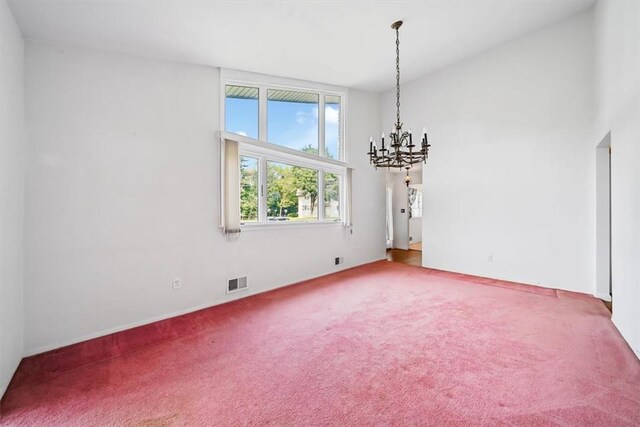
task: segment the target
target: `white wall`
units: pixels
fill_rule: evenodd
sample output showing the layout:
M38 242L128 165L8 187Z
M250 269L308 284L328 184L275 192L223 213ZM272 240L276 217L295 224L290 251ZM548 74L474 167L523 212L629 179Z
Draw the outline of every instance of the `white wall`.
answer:
M598 144L595 151L596 173L596 295L605 300L610 301L611 273L610 264L611 228L610 215L611 211L610 180L610 133Z
M422 242L422 217L418 218L412 217L409 221L409 230L410 242L415 243ZM422 170L416 170L410 172L411 184L416 187L419 191L423 191L422 188ZM410 206L407 207L410 209Z
M27 355L246 295L225 296L225 279L242 274L248 276L251 294L335 271L334 256L344 256L343 268L385 258L384 174L373 171L366 156L369 135L377 131L378 94L349 91L347 143L349 160L356 167L353 184L354 226L352 235L338 225L293 229L245 231L237 242L227 242L217 228L218 202L218 146L214 136L219 129L219 70L32 42L27 42L27 119L30 129L27 157L26 210L26 305L25 344ZM182 278L182 289L174 292L171 288L172 277Z
M422 217L411 217L409 220L409 231L410 243L418 243L422 242ZM422 181L422 173L421 171L417 173L417 176L415 182L412 176L412 182L411 187L415 188L417 191L422 192L423 188L421 181ZM407 207L411 210L410 206Z
M418 243L422 242L422 218L418 217L412 217L409 221L409 225L410 243Z
M21 34L5 0L0 0L0 397L2 396L22 356L23 342L23 188L25 137L24 104L24 45Z
M594 148L610 130L612 152L611 157L612 261L613 320L617 327L640 358L640 77L640 2L613 2L599 1L595 10L595 19L597 111L596 132L592 142Z
M589 11L436 72L403 86L401 111L404 124L420 129L426 123L432 146L429 159L424 169L423 265L434 268L590 293L595 291L595 233L594 148L591 142L593 111L593 71L592 15ZM383 127L393 116L393 92L383 95Z
M388 172L388 178L392 184L393 194L392 202L393 216L393 241L392 248L407 250L409 246L408 210L408 199L407 188L404 179L406 175L399 173Z

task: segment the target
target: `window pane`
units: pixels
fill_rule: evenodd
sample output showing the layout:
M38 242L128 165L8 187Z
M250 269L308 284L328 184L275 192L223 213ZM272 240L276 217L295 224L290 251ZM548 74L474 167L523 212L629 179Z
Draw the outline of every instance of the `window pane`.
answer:
M311 153L318 154L318 120L319 94L281 90L268 90L267 115L267 124L268 142L294 149Z
M341 101L340 96L328 95L325 98L325 154L327 157L339 160L340 158L340 117Z
M244 156L240 156L240 168L241 172L240 183L241 188L240 193L241 203L240 207L241 213L241 222L254 222L258 220L258 160L254 158Z
M225 112L225 130L233 133L258 139L259 119L259 101L258 103L259 92L258 88L247 87L226 85Z
M423 195L422 191L416 191L416 196L414 201L411 205L411 217L416 218L421 218L422 216L422 211Z
M337 174L325 172L324 175L324 216L326 221L338 221L341 219L340 208L340 176Z
M267 162L267 216L269 221L317 221L318 174L317 170L273 162Z

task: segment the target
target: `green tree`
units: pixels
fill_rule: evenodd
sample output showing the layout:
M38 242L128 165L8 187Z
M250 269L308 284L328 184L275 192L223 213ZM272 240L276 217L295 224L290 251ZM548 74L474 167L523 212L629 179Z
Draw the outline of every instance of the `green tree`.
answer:
M292 166L275 163L270 162L268 167L267 176L267 185L268 191L267 200L268 214L271 216L285 216L285 209L287 214L292 213L297 213L297 199L295 181L292 171Z
M339 193L340 183L339 176L336 174L327 172L324 176L324 195L325 203L328 203L333 200L339 200Z
M245 221L250 220L257 220L258 216L258 188L257 165L257 161L254 159L246 157L240 157L241 180L240 184L241 214L241 220Z
M296 192L299 190L306 196L310 198L310 203L311 212L313 212L315 208L318 194L318 171L306 168L297 167L293 166L292 169L292 175L294 179L293 187L296 187Z
M318 148L313 147L310 143L301 149L301 151L312 154L318 155L319 151ZM328 147L325 147L325 157L331 158L333 159L334 157L329 151Z
M267 186L268 190L267 199L268 216L297 216L298 212L298 198L299 194L309 197L311 203L310 207L313 212L317 204L318 192L318 172L312 169L270 162L268 165L267 178Z

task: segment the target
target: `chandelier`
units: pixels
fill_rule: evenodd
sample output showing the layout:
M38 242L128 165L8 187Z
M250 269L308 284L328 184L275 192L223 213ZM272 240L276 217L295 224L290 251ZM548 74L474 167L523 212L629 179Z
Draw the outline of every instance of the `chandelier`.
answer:
M426 162L430 145L428 143L426 130L424 127L422 133L419 147L413 143L413 136L411 130L405 131L402 128L403 124L400 119L400 77L399 54L399 29L404 22L398 21L392 24L391 28L396 31L396 106L397 110L396 121L389 136L389 140L387 145L385 145L385 133L381 134L381 144L379 148L376 141L371 136L369 142L369 153L370 162L377 169L378 167L395 168L404 168L407 172L407 185L409 185L408 174L410 168L415 164Z

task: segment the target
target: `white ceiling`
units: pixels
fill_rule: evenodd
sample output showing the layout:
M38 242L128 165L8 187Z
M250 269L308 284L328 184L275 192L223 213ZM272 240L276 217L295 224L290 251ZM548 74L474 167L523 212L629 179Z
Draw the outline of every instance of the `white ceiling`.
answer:
M363 89L384 90L393 87L395 76L395 36L389 25L400 18L406 22L401 30L401 62L403 83L429 72L591 7L594 0L354 1L319 0L287 1L67 0L10 0L11 7L25 38L43 40L197 64L218 66Z

